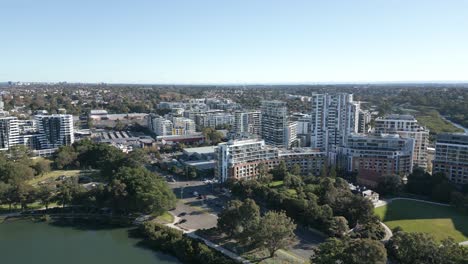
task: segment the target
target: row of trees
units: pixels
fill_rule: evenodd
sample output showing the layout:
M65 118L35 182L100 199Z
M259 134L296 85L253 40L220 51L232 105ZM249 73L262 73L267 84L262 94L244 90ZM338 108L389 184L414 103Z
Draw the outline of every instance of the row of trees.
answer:
M243 202L238 200L232 200L219 216L217 226L220 231L226 234L231 238L236 239L242 246L249 247L262 248L267 250L272 258L276 251L287 246L294 237L294 232L296 225L284 212L268 211L265 215L261 216L260 211L260 207L251 199L247 199Z
M423 233L409 233L398 231L394 235L385 246L381 243L377 241L368 239L354 239L347 237L342 239L332 238L321 244L314 251L311 261L316 264L342 263L351 264L381 264L388 263L389 259L391 263L408 264L438 264L442 263L451 264L459 264L468 263L468 248L459 245L450 238L439 243L430 235Z

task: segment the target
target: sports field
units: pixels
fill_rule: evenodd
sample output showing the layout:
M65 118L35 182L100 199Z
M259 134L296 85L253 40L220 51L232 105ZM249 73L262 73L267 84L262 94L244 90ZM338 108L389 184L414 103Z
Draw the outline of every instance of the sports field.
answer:
M399 226L405 231L410 232L424 232L432 234L436 239L441 240L450 236L459 242L468 240L468 215L458 212L454 207L431 204L423 202L407 200L395 200L389 204L375 209L376 213L389 228L393 228Z

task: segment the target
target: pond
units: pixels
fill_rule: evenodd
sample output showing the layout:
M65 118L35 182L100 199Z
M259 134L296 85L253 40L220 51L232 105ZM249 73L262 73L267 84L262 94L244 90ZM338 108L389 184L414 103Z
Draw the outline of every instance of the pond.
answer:
M177 259L159 252L156 252L137 246L139 239L129 237L127 228L101 229L83 229L72 227L64 227L52 225L45 223L37 223L29 221L18 221L0 224L0 263L17 264L43 263L52 264L81 264L86 263L91 264L95 263L100 264L110 263L115 264L127 264L131 263L142 264L169 264L180 263Z

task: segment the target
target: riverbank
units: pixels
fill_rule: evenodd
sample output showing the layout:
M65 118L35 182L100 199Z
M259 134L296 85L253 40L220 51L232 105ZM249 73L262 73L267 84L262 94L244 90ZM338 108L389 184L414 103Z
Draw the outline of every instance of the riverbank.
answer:
M443 116L441 116L443 120L444 120L450 123L451 124L456 127L464 130L464 134L468 134L468 128L465 127L450 120Z

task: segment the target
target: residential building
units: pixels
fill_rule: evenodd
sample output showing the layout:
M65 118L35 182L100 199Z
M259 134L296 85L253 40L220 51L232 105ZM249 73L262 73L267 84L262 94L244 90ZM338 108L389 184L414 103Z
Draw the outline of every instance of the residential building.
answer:
M394 133L398 134L403 138L413 138L415 142L413 153L413 164L424 169L427 169L428 161L427 153L427 149L429 142L429 130L419 124L417 120L413 116L409 115L399 115L395 114L383 117L375 118L375 133Z
M370 111L361 109L359 112L358 125L358 131L356 132L364 134L368 133L370 129L371 117L372 117Z
M73 115L55 114L53 115L34 115L35 123L37 128L38 136L38 141L41 149L45 149L56 148L65 145L71 145L74 141L74 136Z
M173 117L172 121L173 125L173 128L172 135L183 135L194 134L196 131L196 126L194 121L190 119L183 117Z
M445 174L451 182L458 184L468 184L468 135L464 134L439 134L436 143L435 156L434 158L432 172L436 173L440 172Z
M7 150L12 146L20 144L21 138L20 140L19 120L15 117L0 117L0 150Z
M368 135L356 134L350 134L347 139L346 144L338 149L338 165L349 172L353 172L357 173L357 180L358 184L374 187L378 184L382 177L391 175L406 176L412 172L413 166L412 152L414 147L414 138L403 138L396 134L372 134Z
M234 131L238 136L249 135L260 136L261 134L261 117L262 115L260 111L252 111L246 112L238 111L233 115L235 116L234 127Z
M278 165L281 161L285 161L286 165L291 169L296 164L300 165L302 173L305 175L311 174L318 175L326 159L326 154L309 148L305 149L296 149L288 150L267 145L264 140L256 139L248 139L244 140L232 140L228 142L219 144L216 149L216 161L215 174L223 183L230 178L238 180L256 178L260 175L258 165L265 164L269 170Z
M312 106L311 117L311 123L310 127L311 131L310 140L312 148L318 148L328 153L333 151L338 147L344 144L348 135L358 131L359 115L359 111L360 107L359 102L354 102L352 94L339 93L337 94L313 94L310 101Z
M296 136L297 134L298 145L301 147L309 147L310 145L311 125L311 115L310 115L305 114L299 117L298 117L296 122L297 124L297 131Z
M291 143L295 136L290 133L294 130L294 125L289 122L288 120L286 103L279 101L262 101L262 135L261 135L267 145L270 145L278 147L289 148L291 147Z
M163 136L172 135L173 128L173 124L171 121L164 118L160 116L154 115L150 115L147 120L148 122L148 128L154 133L158 136Z

